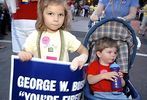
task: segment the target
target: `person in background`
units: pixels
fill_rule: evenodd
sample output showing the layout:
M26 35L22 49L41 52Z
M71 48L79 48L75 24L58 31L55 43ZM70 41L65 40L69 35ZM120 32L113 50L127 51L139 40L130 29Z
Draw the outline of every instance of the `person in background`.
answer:
M73 2L70 6L70 8L72 16L72 20L74 20L75 12L75 8Z
M81 43L78 39L66 30L66 29L68 25L69 16L67 8L67 4L65 1L61 0L39 0L38 3L38 18L36 24L36 30L27 38L25 43L23 47L23 51L19 52L18 55L21 60L24 61L30 60L33 57L35 57L43 59L61 61L69 61L68 51L74 52L78 52L80 55L76 57L72 60L71 67L69 67L73 70L75 70L82 67L85 62L87 61L88 55L88 51Z
M0 37L3 38L6 34L7 36L7 32L5 31L7 31L6 27L8 22L7 19L7 15L8 13L6 8L4 4L5 3L0 3L0 26L1 24L0 29Z
M37 1L39 0L29 0L26 2L25 2L21 0L6 0L6 4L8 5L8 8L11 14L11 19L12 19L11 23L11 27L12 43L12 51L15 53L17 53L21 51L22 49L22 47L26 39L30 33L32 33L33 30L35 30L35 24L37 17Z
M89 5L86 3L83 7L84 9L84 13L85 11L84 16L84 17L88 17L89 13Z
M121 79L122 87L125 86L125 82L123 78L123 73L121 72L115 72L110 70L110 66L115 60L117 56L118 46L116 41L110 38L104 37L98 40L97 40L95 45L96 47L96 54L98 58L98 60L96 60L90 63L87 69L87 79L91 89L94 94L95 98L96 96L98 100L127 100L127 98L122 91L124 89L122 88L120 88L114 91L112 88L111 83L115 78L120 77L121 77Z
M3 39L4 37L2 33L2 28L1 30L3 18L4 16L3 9L3 5L4 4L0 3L0 39Z
M140 28L140 34L142 34L144 36L147 29L147 2L146 0L144 7L143 6L142 10L139 11L143 13L143 17Z
M119 17L120 19L120 17L125 20L128 21L130 21L136 17L137 9L139 6L139 1L137 0L99 0L97 8L90 17L90 18L93 22L94 21L100 20L99 19L102 15L105 18L115 17L115 18Z
M3 28L4 15L4 10L3 3L0 3L0 40L4 39L4 33L2 32L4 32L2 28ZM0 49L2 49L6 47L5 45L1 44L0 45Z

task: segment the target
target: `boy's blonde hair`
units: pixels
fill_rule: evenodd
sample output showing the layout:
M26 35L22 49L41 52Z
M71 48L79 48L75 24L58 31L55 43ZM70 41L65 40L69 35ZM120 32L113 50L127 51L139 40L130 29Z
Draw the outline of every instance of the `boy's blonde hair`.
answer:
M38 16L36 24L36 29L41 32L46 31L47 31L47 27L44 22L43 15L44 9L49 5L55 4L59 5L63 5L65 9L64 8L65 16L64 21L62 27L59 29L63 29L63 30L68 28L69 20L69 16L67 8L67 3L65 1L67 0L38 0L38 6L37 10L38 12Z
M95 45L96 51L100 51L101 52L106 48L110 48L115 47L118 51L118 46L117 41L107 37L102 37L104 38L99 38L101 39L97 40Z

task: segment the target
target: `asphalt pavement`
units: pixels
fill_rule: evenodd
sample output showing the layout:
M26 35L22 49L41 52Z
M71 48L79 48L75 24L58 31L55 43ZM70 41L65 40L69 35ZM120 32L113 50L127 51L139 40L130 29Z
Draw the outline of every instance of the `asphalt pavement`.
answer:
M142 96L142 100L147 100L147 79L146 75L147 69L147 34L144 36L142 36L138 35L141 40L142 44L141 48L137 52L136 58L133 66L131 70L130 71L130 79L131 81L134 85L137 90L141 95ZM6 48L2 49L0 49L0 100L8 100L9 98L9 89L10 77L11 59L12 52L11 39L11 33L9 33L6 37L5 35L5 39L1 40L0 39L0 44L2 44L6 46ZM71 33L73 33L79 40L83 42L83 40L88 30L87 24L88 25L89 18L77 17L73 21L71 25ZM70 55L70 59L73 59L71 58L75 55Z

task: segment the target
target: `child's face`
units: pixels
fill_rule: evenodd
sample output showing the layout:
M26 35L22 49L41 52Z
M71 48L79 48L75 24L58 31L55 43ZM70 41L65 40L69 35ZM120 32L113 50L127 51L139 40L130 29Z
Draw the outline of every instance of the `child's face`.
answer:
M114 47L110 48L106 48L102 51L100 51L102 52L98 51L96 53L99 58L100 63L103 65L108 66L109 64L114 62L116 58L117 54L117 49Z
M51 4L53 5L48 5L44 10L43 14L44 22L48 29L46 30L49 32L55 32L62 26L64 21L65 15L64 9L66 9L62 6L64 5Z

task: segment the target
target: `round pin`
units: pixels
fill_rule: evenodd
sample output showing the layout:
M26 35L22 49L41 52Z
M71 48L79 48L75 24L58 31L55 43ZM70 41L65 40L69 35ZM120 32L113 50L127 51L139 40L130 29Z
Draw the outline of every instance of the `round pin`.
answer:
M45 35L42 39L42 43L46 45L49 44L50 40L50 38L46 36Z

